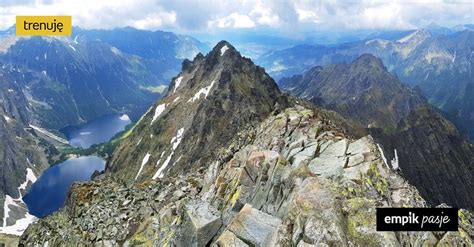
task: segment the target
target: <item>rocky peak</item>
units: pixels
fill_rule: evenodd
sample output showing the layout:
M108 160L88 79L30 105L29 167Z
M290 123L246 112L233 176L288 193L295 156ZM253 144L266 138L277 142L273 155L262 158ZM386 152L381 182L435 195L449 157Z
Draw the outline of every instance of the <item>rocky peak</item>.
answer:
M396 77L389 73L380 59L370 54L364 54L349 64L344 63L323 67L316 67L301 76L285 80L286 85L288 85L287 91L295 95L309 99L314 103L340 112L343 116L351 118L357 118L363 125L390 126L395 126L401 118L407 116L408 112L414 107L424 102L423 98L401 83Z
M215 54L221 56L223 56L230 53L232 54L236 54L236 53L240 55L240 53L228 42L224 40L223 40L219 42L218 42L214 48L212 50L209 55L213 56ZM228 53L226 52L229 51Z
M250 128L265 118L274 111L276 105L284 107L288 104L286 98L282 95L275 82L267 75L263 69L253 64L250 59L242 57L229 42L221 41L206 56L198 55L194 60L183 63L183 71L176 76L171 83L167 95L154 105L140 120L133 129L132 133L116 150L111 161L107 166L107 172L116 174L129 181L154 178L161 178L168 172L175 174L186 172L208 166L208 160L215 158L219 154L222 147L242 129Z
M363 54L351 63L351 67L355 69L359 69L363 68L367 70L373 70L371 69L383 71L387 73L389 73L383 64L383 63L381 59L369 53L365 53L367 54Z

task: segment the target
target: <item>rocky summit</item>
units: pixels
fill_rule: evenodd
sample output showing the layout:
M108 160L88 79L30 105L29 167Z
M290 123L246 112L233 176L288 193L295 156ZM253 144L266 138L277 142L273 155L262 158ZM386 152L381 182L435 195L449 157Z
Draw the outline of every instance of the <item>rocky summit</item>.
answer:
M280 107L284 107L288 104L286 99L282 95L275 82L267 75L263 69L253 64L250 59L242 57L238 51L230 44L224 41L218 44L207 56L200 54L192 61L184 60L182 72L171 82L167 95L153 106L139 121L134 128L130 137L119 146L107 166L107 172L132 182L161 177L168 173L176 174L207 167L209 162L220 152L220 148L228 146L230 140L241 130L256 127L254 126Z
M193 60L183 62L183 70L172 82L166 96L158 102L143 116L116 150L104 173L96 174L92 182L77 183L71 188L64 208L30 225L21 237L20 246L283 246L339 246L472 245L474 216L467 210L459 210L459 230L455 232L376 232L375 207L419 207L436 206L426 202L415 187L409 184L387 161L385 154L372 137L335 113L317 108L303 100L282 95L273 80L250 60L241 56L229 43L222 41L207 56L199 55Z

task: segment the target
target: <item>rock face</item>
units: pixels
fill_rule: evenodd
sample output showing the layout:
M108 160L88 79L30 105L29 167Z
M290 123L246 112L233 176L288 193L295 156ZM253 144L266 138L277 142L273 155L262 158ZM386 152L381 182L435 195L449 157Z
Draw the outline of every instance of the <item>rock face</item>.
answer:
M342 63L323 67L317 66L302 75L295 76L291 78L282 79L282 83L289 86L282 87L292 94L306 98L314 103L336 111L345 117L354 118L366 126L377 127L391 130L395 129L399 121L404 118L413 110L417 107L425 103L425 101L418 93L406 86L402 85L398 79L387 71L381 60L370 54L364 54L349 64Z
M106 172L113 174L131 182L162 177L166 174L175 174L206 167L221 152L220 148L228 146L230 140L243 129L252 128L279 107L284 107L288 104L286 99L281 94L275 82L265 73L263 69L254 65L251 60L243 57L229 43L222 41L206 56L199 54L192 62L187 60L183 64L183 71L172 81L168 94L154 105L140 120L134 128L131 136L116 149L111 160L107 165Z
M439 233L423 232L376 232L375 227L375 207L423 207L427 205L414 187L410 185L384 162L382 155L370 136L354 139L343 130L335 125L336 121L324 112L297 107L285 109L281 114L271 116L246 135L252 137L240 145L234 140L237 150L228 161L216 159L207 170L184 176L166 175L163 179L151 180L130 186L115 182L114 178L105 176L98 180L84 184L77 184L72 188L69 201L64 209L31 225L22 237L21 244L32 246L36 244L63 245L79 243L100 246L137 245L156 246L192 244L187 246L311 246L322 244L345 246L381 246L389 244L396 246L409 244L432 245L445 242L456 245L470 245L474 236L472 225L473 217L468 211L460 210L460 227L458 232ZM331 176L317 175L318 166L341 156L349 162L342 167L335 167ZM329 149L327 143L342 143L347 144L347 150L339 152L337 148ZM305 151L314 145L318 147L314 153ZM300 155L304 155L307 159L294 159ZM313 169L307 165L314 162Z
M28 111L28 101L21 92L17 84L14 83L15 76L7 70L0 67L0 167L0 233L5 233L19 235L25 229L27 224L33 217L27 213L26 207L22 200L22 196L36 179L36 175L48 166L49 159L57 154L57 150L51 145L45 142L28 126L30 118Z
M316 67L302 75L286 79L286 84L293 86L287 90L292 94L306 98L318 105L334 110L346 118L355 120L367 128L382 146L392 167L401 169L402 173L421 193L431 204L435 205L443 203L447 203L454 206L474 209L474 195L471 191L474 179L474 147L459 133L455 127L432 107L416 92L401 84L397 78L389 73L383 65L381 60L369 54L365 54L349 64L339 64L326 67ZM333 163L328 165L333 168Z

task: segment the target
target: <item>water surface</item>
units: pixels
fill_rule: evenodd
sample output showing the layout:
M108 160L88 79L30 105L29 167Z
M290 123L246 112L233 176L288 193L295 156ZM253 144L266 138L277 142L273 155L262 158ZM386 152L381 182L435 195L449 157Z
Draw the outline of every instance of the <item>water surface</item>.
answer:
M110 140L113 136L119 132L124 130L127 125L131 123L130 118L126 115L107 115L92 120L83 125L79 126L72 126L64 128L60 131L65 134L71 146L85 148L87 148L94 144L102 143Z
M80 181L88 181L95 170L101 171L104 170L105 164L104 160L95 156L84 156L86 157L72 158L67 160L46 170L32 186L28 193L23 198L24 202L27 204L30 214L40 217L50 214L63 207L69 189L73 182Z

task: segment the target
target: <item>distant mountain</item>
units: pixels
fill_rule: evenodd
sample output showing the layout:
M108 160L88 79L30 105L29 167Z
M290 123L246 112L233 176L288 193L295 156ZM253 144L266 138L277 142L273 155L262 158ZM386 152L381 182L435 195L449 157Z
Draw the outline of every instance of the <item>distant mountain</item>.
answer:
M205 46L193 38L160 31L153 32L127 28L108 30L86 30L74 27L74 37L68 38L30 37L22 38L10 35L0 36L0 62L5 69L22 71L14 80L22 86L22 90L32 105L32 111L37 117L33 119L38 121L38 125L48 128L59 129L68 125L77 124L99 116L115 112L127 114L136 121L166 88L166 84L179 68L183 59L194 56Z
M472 127L474 113L473 90L474 86L472 76L473 65L472 61L474 52L474 31L468 29L448 35L439 34L433 35L429 29L419 29L395 40L379 38L365 40L360 42L353 42L326 49L319 47L306 46L306 54L295 47L285 50L269 53L258 59L257 63L265 67L271 75L277 78L292 76L295 72L304 72L317 65L326 65L336 63L353 61L362 54L369 53L381 58L389 71L397 75L401 81L413 87L419 87L423 96L427 98L429 102L440 109L466 134L473 138L474 131ZM292 59L285 60L286 56Z
M31 108L31 113L36 116L31 118L40 126L53 129L59 129L66 126L80 123L107 114L115 112L126 113L137 119L159 95L146 88L157 86L159 76L153 72L147 63L140 58L129 55L105 43L96 41L76 43L70 40L60 40L51 38L32 37L34 38L17 38L6 51L0 54L0 62L2 67L10 71L16 71L17 77L13 79L27 99Z
M432 23L425 27L425 29L429 31L432 34L436 36L437 35L449 35L455 32L456 30L453 28L449 28L442 26L439 25L433 22Z
M332 49L328 47L320 45L298 45L287 49L274 51L266 53L259 57L256 61L256 63L264 67L268 73L272 75L272 77L278 80L282 77L289 75L300 74L304 72L307 68L311 67L325 56L331 53Z
M364 54L353 62L349 64L343 63L324 67L318 66L301 75L281 79L281 85L284 90L289 92L294 95L303 97L317 104L337 111L346 117L355 118L366 126L376 127L393 130L397 128L398 122L418 106L426 101L414 91L407 86L401 84L398 79L387 71L381 61L372 55L368 54Z
M176 76L171 83L169 92L145 114L133 129L133 134L117 148L107 166L106 172L130 181L161 177L165 174L177 174L204 166L220 152L219 147L226 146L231 139L242 130L253 127L272 112L277 105L284 107L286 102L276 84L261 68L254 65L250 59L242 57L230 43L223 41L218 43L210 53L205 56L199 53L193 61L185 60L181 73Z
M323 67L316 67L301 76L295 76L281 80L285 90L294 95L303 97L323 107L334 110L347 118L355 120L367 127L374 137L384 147L387 160L393 160L392 165L396 168L400 167L402 173L411 183L415 185L424 197L432 204L438 204L442 202L461 207L474 208L474 195L470 192L474 182L474 146L466 141L454 126L425 101L417 92L403 85L395 76L391 75L383 65L382 61L372 55L365 54L349 64L340 64Z
M161 75L159 84L166 84L173 76L179 72L180 66L183 59L191 59L200 52L206 52L210 49L207 45L189 36L180 35L170 32L141 30L130 27L111 29L113 30L87 30L76 27L74 30L73 38L76 42L87 41L95 41L99 40L117 48L123 52L153 61L154 70Z

